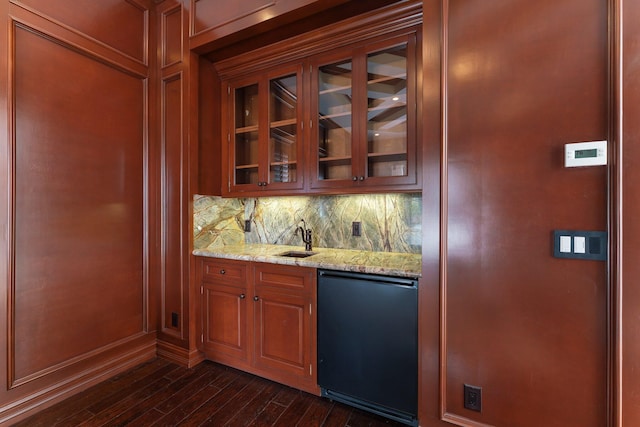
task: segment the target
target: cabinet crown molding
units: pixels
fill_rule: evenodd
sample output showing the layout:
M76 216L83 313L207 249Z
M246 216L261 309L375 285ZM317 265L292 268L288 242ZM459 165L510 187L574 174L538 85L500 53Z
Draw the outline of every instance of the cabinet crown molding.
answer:
M252 73L282 63L283 59L293 62L300 60L312 55L350 45L356 42L370 39L395 32L413 32L422 22L422 2L410 1L399 3L323 27L252 51L248 54L243 54L219 61L214 64L219 77L223 80L233 76Z

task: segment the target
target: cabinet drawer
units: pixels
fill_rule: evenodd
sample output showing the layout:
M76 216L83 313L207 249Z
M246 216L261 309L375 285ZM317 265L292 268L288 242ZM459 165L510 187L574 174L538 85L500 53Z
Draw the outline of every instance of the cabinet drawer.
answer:
M256 289L263 287L280 288L278 289L292 291L298 293L306 293L311 291L315 282L316 269L312 268L281 265L261 264L255 266L255 281Z
M206 282L226 283L227 284L239 286L244 286L247 284L248 268L248 263L243 261L238 261L213 259L202 260L202 280Z

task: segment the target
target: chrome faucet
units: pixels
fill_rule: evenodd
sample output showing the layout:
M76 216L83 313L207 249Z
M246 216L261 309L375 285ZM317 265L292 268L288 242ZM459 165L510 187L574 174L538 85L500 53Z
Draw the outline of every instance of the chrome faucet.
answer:
M304 219L301 219L299 223L303 223L301 227L299 224L295 231L296 236L300 230L301 234L302 240L305 244L305 250L308 251L312 251L312 231L306 227L306 223Z

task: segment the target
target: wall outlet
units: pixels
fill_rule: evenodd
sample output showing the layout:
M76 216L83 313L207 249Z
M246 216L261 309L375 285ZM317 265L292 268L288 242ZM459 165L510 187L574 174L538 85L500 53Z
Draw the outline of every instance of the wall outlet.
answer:
M361 236L361 222L354 222L356 221L352 222L352 236L358 237Z
M251 230L251 221L249 220L245 220L244 225L244 232L250 232Z
M178 327L179 320L178 313L174 312L172 312L171 315L171 326L174 327Z
M481 412L482 400L482 388L480 387L464 384L464 407L474 411Z

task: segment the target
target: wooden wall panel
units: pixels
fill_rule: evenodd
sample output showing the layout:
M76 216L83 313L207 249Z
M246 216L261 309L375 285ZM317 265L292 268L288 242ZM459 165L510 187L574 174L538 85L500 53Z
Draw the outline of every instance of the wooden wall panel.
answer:
M202 57L198 60L198 142L198 183L197 194L221 195L222 184L221 159L221 151L222 143L220 134L221 124L221 89L221 83L212 63Z
M443 413L445 420L505 426L599 426L606 425L607 373L607 287L605 262L566 260L552 258L552 229L607 230L607 168L601 167L570 169L563 168L563 143L607 139L607 3L595 0L541 1L502 0L494 1L445 0L446 80L444 91L446 110L446 233L443 288L442 361ZM483 411L479 413L463 408L463 387L465 383L482 387Z
M180 339L185 338L184 327L188 325L188 319L182 316L186 311L184 303L188 286L183 274L187 266L183 261L185 254L185 243L182 238L182 231L187 218L183 214L187 201L182 187L183 179L184 146L183 141L183 111L182 106L183 92L182 88L183 82L182 73L163 78L161 96L162 113L163 191L163 214L162 227L164 236L163 241L163 315L162 328L164 333L175 335ZM178 325L172 325L172 312L178 317Z
M616 160L618 167L616 172L621 173L619 182L621 198L616 201L622 221L620 225L621 261L617 277L621 284L617 291L619 324L617 322L619 337L618 345L621 350L618 355L620 364L616 373L617 385L615 406L618 424L615 426L631 427L640 425L640 287L638 283L640 276L640 226L638 219L640 215L640 119L640 61L640 32L637 24L640 20L640 1L620 1L613 2L624 14L616 14L622 26L617 27L619 37L616 41L621 42L621 67L616 67L616 71L621 71L621 80L616 88L622 90L621 96L616 96L616 119L621 120L622 126L616 130L620 143L620 156Z
M14 380L19 382L66 361L143 331L144 294L143 273L144 257L143 162L145 86L144 81L19 26L15 29L14 92L15 112L14 303L13 346Z
M164 2L158 6L157 15L163 24L160 33L160 56L158 60L161 65L159 75L160 96L158 102L159 120L158 124L161 154L161 202L162 207L161 230L162 238L160 308L161 315L158 326L158 354L175 362L187 366L193 366L204 359L196 347L197 302L199 298L194 286L190 286L192 225L192 196L197 185L197 133L198 119L189 111L197 111L198 87L197 56L189 53L186 44L188 15L183 8L182 2L173 0ZM192 137L188 136L190 130L194 132ZM175 316L179 322L174 322Z
M35 11L91 37L147 65L149 10L140 1L132 0L102 0L98 1L88 0L55 0L10 0L15 3Z
M182 9L179 4L174 8L162 13L162 36L161 40L162 46L162 55L161 63L164 68L182 61L183 47L183 32L182 21L183 23Z
M122 4L145 15L152 2L145 0L114 2L48 2L0 0L0 63L0 101L0 126L8 137L0 140L0 179L8 185L0 185L0 211L4 228L0 232L0 271L3 275L0 316L7 321L0 338L0 425L11 423L120 372L156 356L156 334L148 318L156 318L156 304L153 298L158 269L156 218L157 172L154 131L148 125L156 119L148 104L155 103L156 88L149 85L150 69L140 60L110 45L78 20L77 14L97 20L95 31L114 31L121 22L131 23L119 13ZM147 33L147 26L156 26L154 15L148 20L144 17L143 33L127 32L127 45L144 47L149 40L155 44L155 35Z
M422 120L421 133L418 140L422 142L422 237L422 276L419 283L419 360L418 417L421 426L438 427L452 425L441 421L440 406L440 347L441 247L442 223L441 219L447 212L441 212L441 205L446 203L446 191L442 190L442 173L443 163L441 159L445 155L443 141L444 119L441 92L443 87L442 76L443 61L442 40L443 13L441 0L423 1L422 80L422 109L418 113L418 121Z

